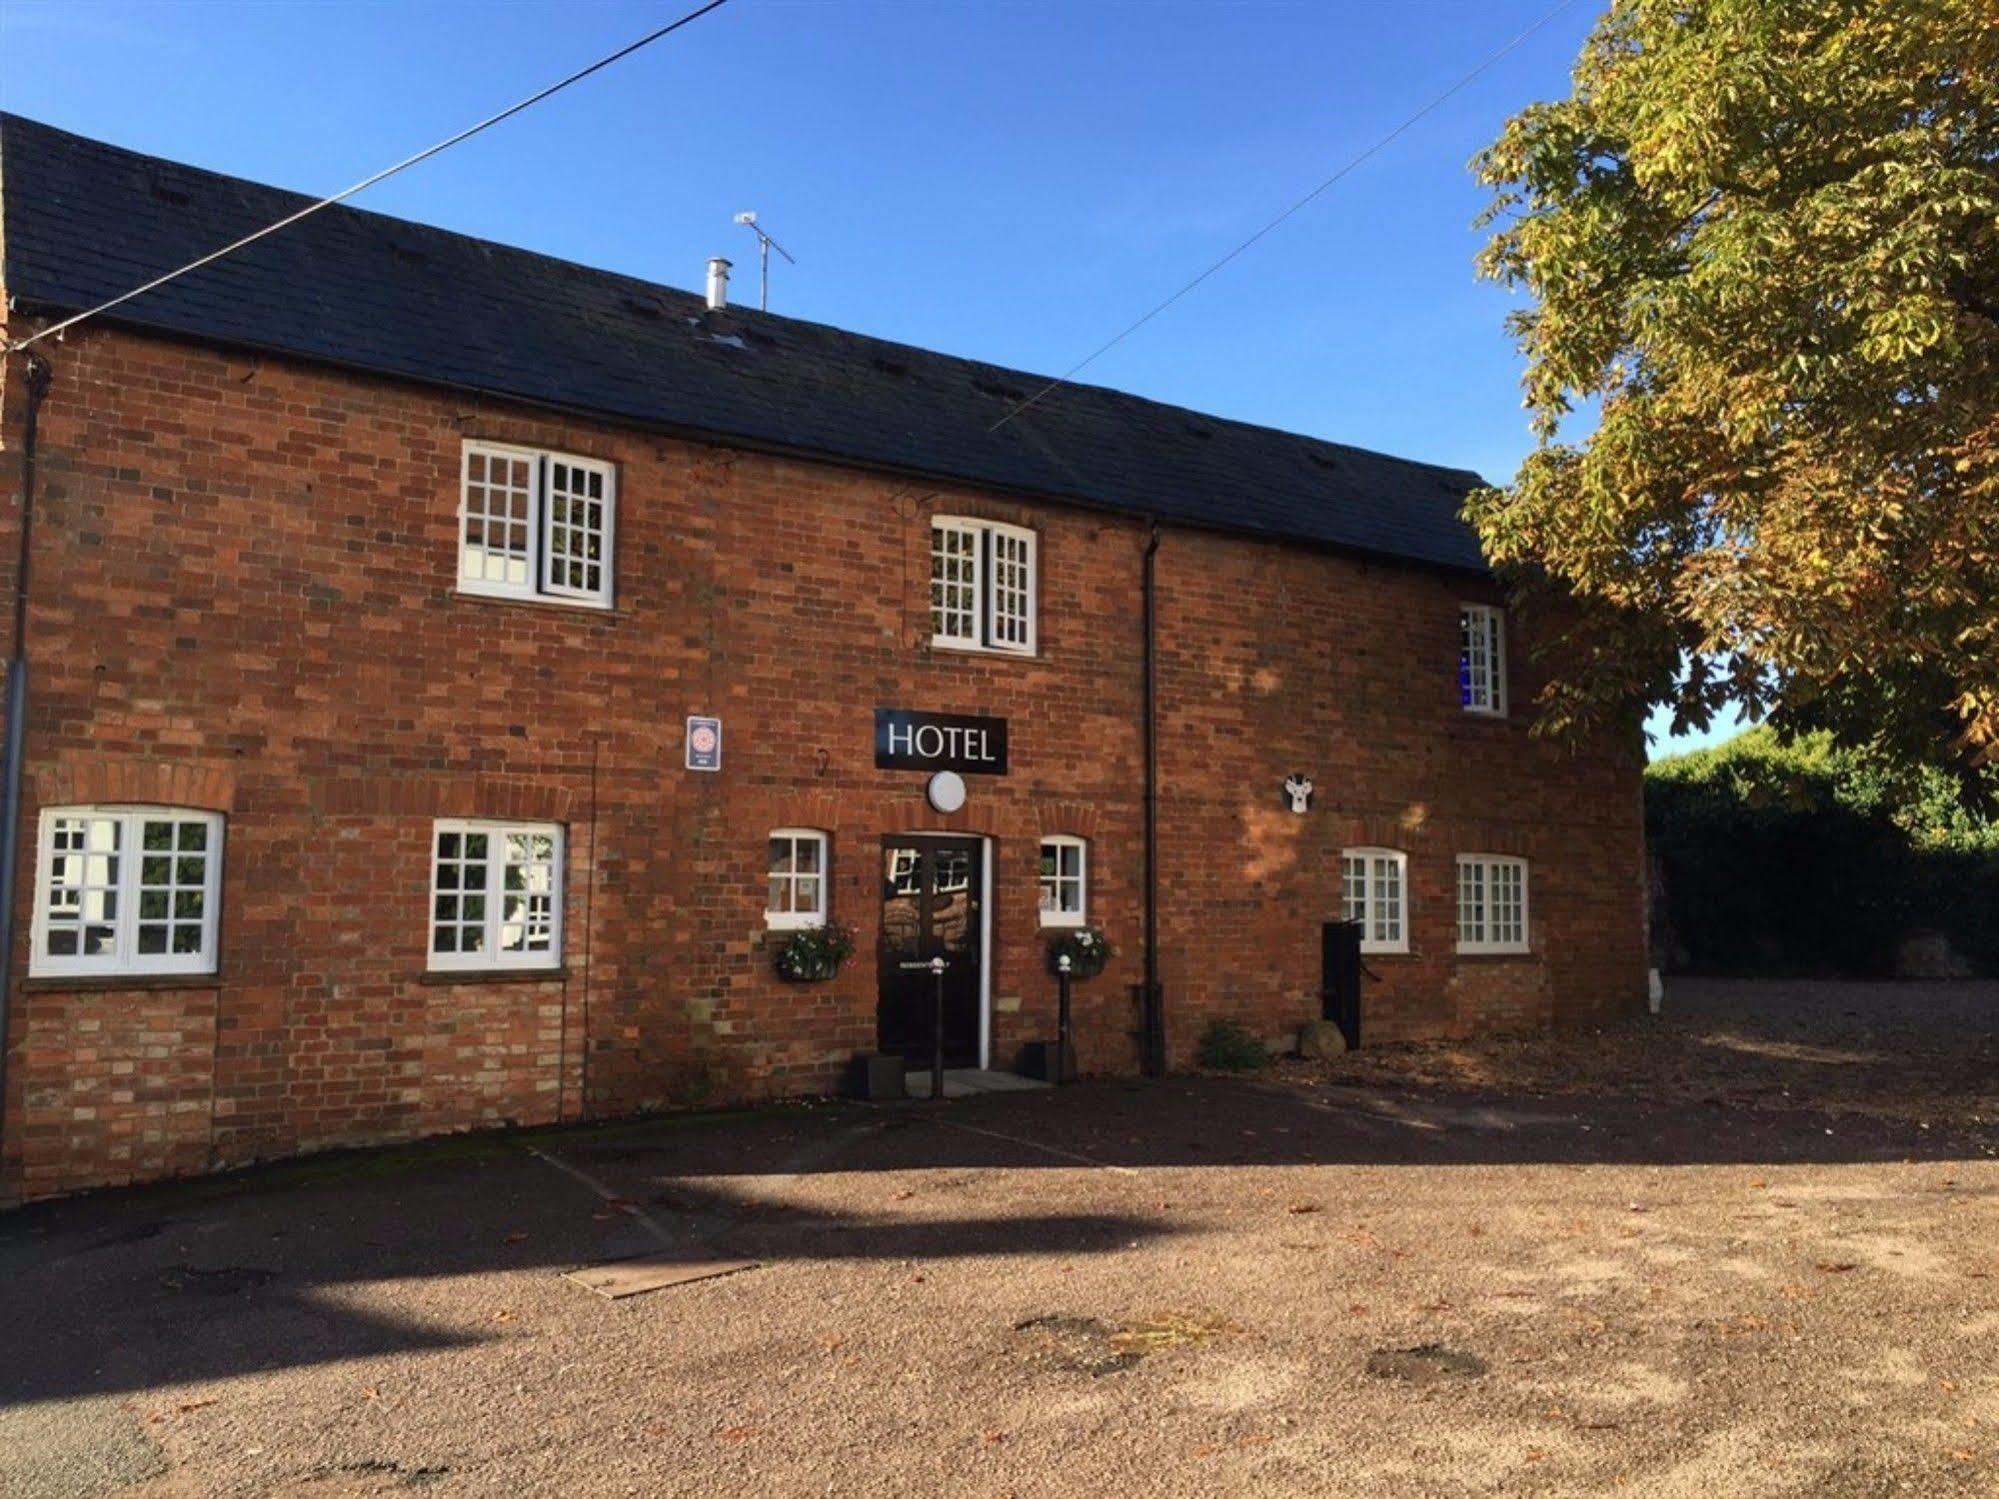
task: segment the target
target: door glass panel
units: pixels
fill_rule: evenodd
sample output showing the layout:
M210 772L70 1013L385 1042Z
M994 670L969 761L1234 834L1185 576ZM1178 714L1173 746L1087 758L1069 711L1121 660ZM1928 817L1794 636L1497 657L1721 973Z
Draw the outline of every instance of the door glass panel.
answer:
M919 851L904 847L886 847L884 861L883 946L885 960L916 954L921 924L922 861Z
M945 956L961 955L970 952L973 933L972 910L972 855L967 849L950 848L938 850L932 857L933 874L932 937Z

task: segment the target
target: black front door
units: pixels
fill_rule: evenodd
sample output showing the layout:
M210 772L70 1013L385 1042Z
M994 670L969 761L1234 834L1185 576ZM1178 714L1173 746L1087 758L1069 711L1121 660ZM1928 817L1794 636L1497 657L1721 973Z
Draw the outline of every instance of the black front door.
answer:
M942 1028L946 1066L978 1066L981 985L982 849L978 840L897 836L884 839L877 1043L882 1051L899 1054L917 1066L931 1063L937 1020L936 979L928 964L940 955L945 961Z

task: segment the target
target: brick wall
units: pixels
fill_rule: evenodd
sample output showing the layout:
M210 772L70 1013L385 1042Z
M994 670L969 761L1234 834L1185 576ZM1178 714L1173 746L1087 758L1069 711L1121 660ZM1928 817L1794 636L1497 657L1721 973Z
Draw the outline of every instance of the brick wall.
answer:
M1048 831L1090 839L1090 913L1121 951L1105 974L1077 987L1078 1046L1087 1069L1131 1070L1141 943L1140 522L620 430L481 399L96 328L53 349L30 621L29 848L39 807L73 801L161 801L227 814L220 975L199 983L103 989L29 979L13 1013L0 1194L36 1194L443 1130L826 1091L873 1035L881 835L951 828L992 839L994 1062L1053 1030L1054 993L1035 920L1036 843ZM1162 953L1173 1056L1185 1060L1208 1016L1237 1015L1272 1036L1316 1011L1318 923L1339 915L1339 848L1363 840L1410 854L1412 953L1370 959L1369 1037L1388 1040L1604 1016L1643 994L1636 752L1573 757L1529 740L1523 719L1469 720L1455 705L1457 602L1486 592L1435 573L1169 529L1159 548ZM455 591L459 448L471 436L604 457L619 467L615 611L468 598ZM563 971L502 982L424 972L431 819L510 816L561 822L568 838ZM1008 520L1040 533L1040 654L1029 661L930 648L927 522L935 512ZM855 928L860 950L834 981L794 986L773 979L762 915L764 835L774 826L818 826L833 839L832 915ZM1010 720L1010 775L972 779L968 806L947 818L926 809L920 776L872 768L874 706L1000 715ZM1452 856L1466 849L1532 858L1530 956L1470 959L1453 954ZM724 717L725 768L710 776L681 769L686 714ZM22 382L5 386L6 484L17 472ZM1309 815L1284 810L1278 785L1294 769L1318 783ZM1533 689L1515 642L1514 702Z

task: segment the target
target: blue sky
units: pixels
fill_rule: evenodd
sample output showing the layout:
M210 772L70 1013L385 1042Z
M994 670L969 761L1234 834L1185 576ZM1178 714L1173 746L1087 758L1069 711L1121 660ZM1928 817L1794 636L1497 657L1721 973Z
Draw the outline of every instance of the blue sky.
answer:
M1553 0L1424 0L1315 4L734 3L510 122L363 195L360 205L690 288L717 252L737 261L736 296L754 297L754 242L732 215L754 208L800 263L774 267L772 310L1040 372L1065 370L1544 13ZM1518 391L1519 363L1501 328L1509 294L1472 276L1484 196L1465 166L1513 109L1558 93L1598 5L1580 0L1505 60L1186 299L1092 366L1083 378L1193 407L1508 478L1530 444ZM0 105L57 125L169 157L305 191L335 190L470 123L671 17L689 4L104 3L0 0Z

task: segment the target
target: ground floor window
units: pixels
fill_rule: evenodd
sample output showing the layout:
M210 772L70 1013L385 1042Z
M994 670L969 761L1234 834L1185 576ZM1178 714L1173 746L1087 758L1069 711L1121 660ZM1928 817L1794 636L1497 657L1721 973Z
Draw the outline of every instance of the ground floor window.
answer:
M1457 860L1458 948L1460 952L1524 952L1528 951L1527 899L1527 863L1524 859L1490 855L1460 855Z
M434 825L432 915L430 927L429 967L442 970L556 967L561 961L560 943L563 830L555 824L514 824L469 820L440 820Z
M823 926L827 916L828 836L814 829L787 828L774 831L768 839L766 922L770 929L796 929Z
M30 972L49 975L206 973L215 971L223 821L219 814L180 809L75 806L46 808L41 815L36 898Z
M1055 835L1041 839L1039 859L1039 923L1045 927L1076 927L1086 922L1087 844L1078 837Z
M1391 849L1357 848L1343 851L1343 886L1345 919L1360 925L1362 952L1403 953L1408 951L1406 911L1406 854Z

